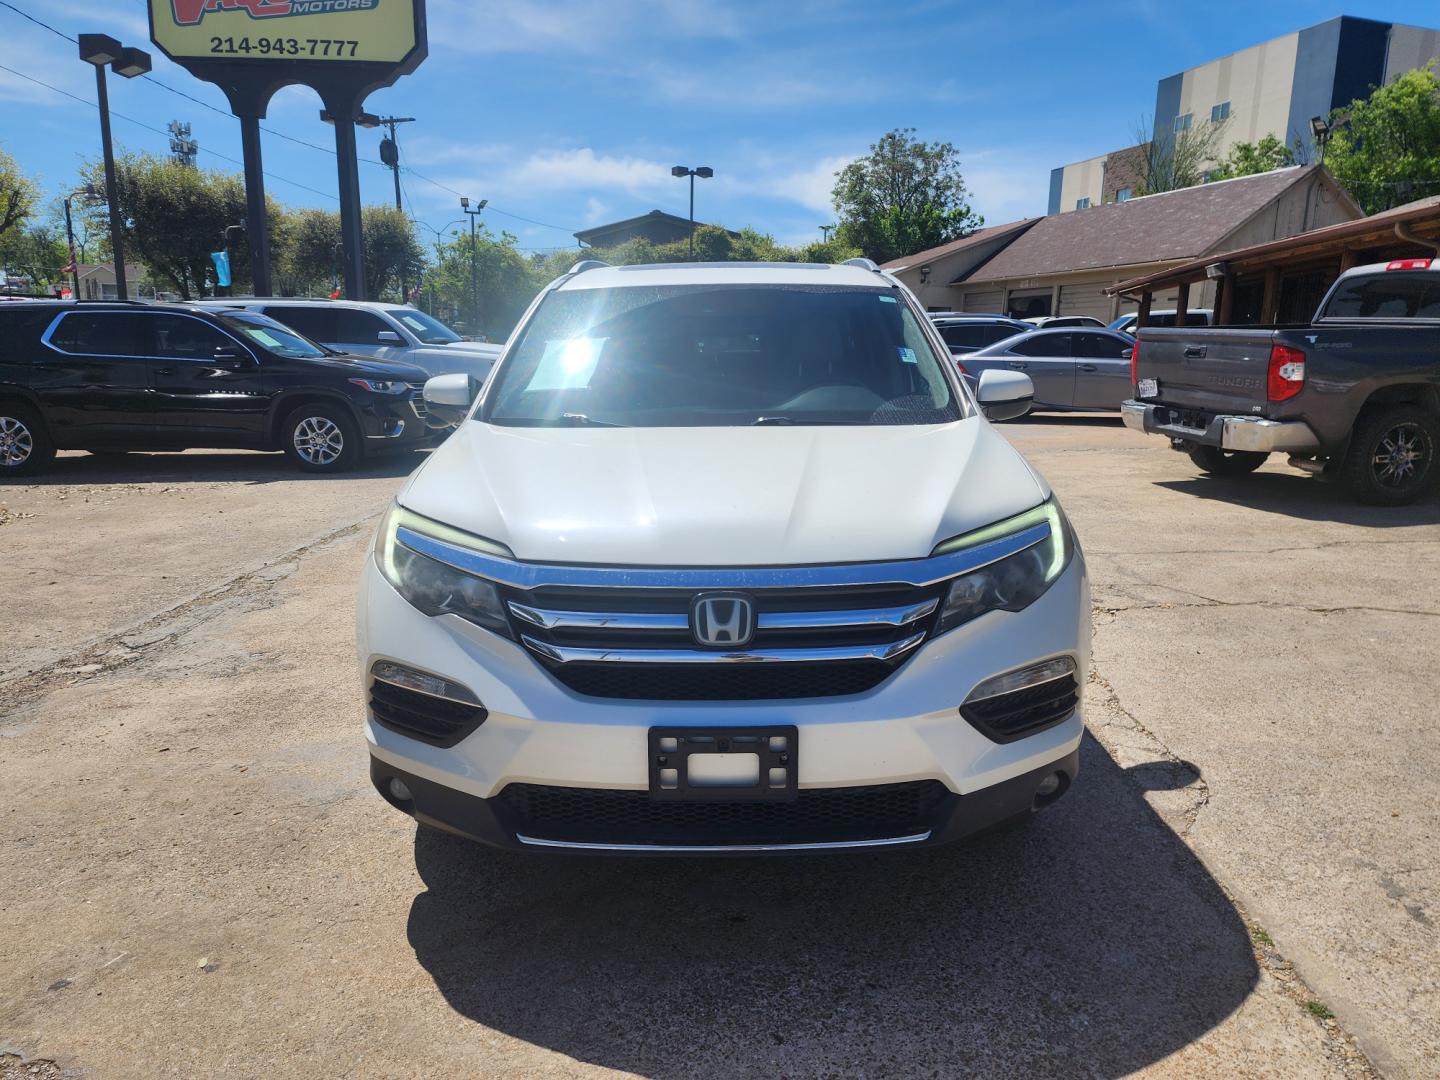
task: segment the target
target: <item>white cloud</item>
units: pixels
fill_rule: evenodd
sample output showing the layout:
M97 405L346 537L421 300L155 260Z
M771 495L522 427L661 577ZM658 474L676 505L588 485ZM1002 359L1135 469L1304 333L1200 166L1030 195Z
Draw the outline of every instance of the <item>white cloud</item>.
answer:
M471 53L537 53L555 56L606 55L618 48L640 51L642 42L663 39L715 39L739 37L741 26L736 16L719 4L700 5L683 0L607 0L603 3L585 0L432 0L428 12L432 39Z
M965 182L971 193L971 205L991 225L1001 224L1022 218L1044 215L1048 207L1049 173L1055 162L1048 157L1041 159L1029 151L1010 147L965 152L961 150L959 155Z
M594 225L603 220L609 213L609 207L600 200L592 196L586 199L584 218L587 225Z

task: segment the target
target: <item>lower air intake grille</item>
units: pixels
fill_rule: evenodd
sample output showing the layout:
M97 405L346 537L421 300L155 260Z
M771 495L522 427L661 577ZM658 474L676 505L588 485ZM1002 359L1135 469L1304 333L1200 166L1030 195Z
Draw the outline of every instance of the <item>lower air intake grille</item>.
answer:
M652 800L645 791L568 788L525 784L509 784L496 800L507 827L531 838L589 843L718 845L729 844L841 842L911 836L936 828L938 815L955 797L937 780L873 786L802 790L794 802L686 802Z
M568 664L551 668L553 676L577 693L595 697L649 700L727 700L780 699L837 696L862 693L880 684L896 669L890 664L874 661L858 662L718 665L714 667L695 665L651 666L622 664Z
M374 718L384 726L416 739L439 746L452 746L471 733L486 719L487 713L483 706L467 704L433 696L377 680L371 683L369 705Z
M1004 743L1029 735L1060 722L1072 714L1078 705L1078 686L1072 675L960 706L961 715L993 741Z

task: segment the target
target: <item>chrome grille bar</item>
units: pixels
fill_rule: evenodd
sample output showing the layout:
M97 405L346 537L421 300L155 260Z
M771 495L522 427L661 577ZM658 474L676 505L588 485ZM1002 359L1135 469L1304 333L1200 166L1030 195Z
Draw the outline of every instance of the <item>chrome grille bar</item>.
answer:
M794 648L760 648L731 652L679 649L584 648L551 644L522 634L521 641L531 651L556 663L651 664L687 665L805 663L832 661L892 660L914 649L926 636L921 632L888 644Z
M545 630L685 631L689 625L688 614L682 613L558 611L543 609L511 601L508 605L512 614L526 622ZM894 607L853 610L827 610L792 612L759 612L757 626L758 630L862 628L873 626L901 627L909 625L931 614L939 604L938 599L932 598L918 604Z
M744 589L835 587L871 585L909 585L923 588L975 570L1033 546L1049 537L1050 525L1042 524L956 551L920 559L807 566L710 568L565 565L517 561L448 542L401 526L395 536L406 547L455 568L523 591L551 585L595 588Z

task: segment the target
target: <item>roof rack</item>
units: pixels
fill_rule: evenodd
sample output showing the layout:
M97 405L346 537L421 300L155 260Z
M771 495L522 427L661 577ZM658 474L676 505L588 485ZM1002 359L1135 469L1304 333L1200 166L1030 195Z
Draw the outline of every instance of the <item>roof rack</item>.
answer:
M610 268L612 265L601 260L591 259L585 259L574 264L569 272L570 275L582 273L589 270L600 268Z
M874 272L880 272L880 268L873 260L863 257L858 257L845 260L842 265L856 267L868 270Z

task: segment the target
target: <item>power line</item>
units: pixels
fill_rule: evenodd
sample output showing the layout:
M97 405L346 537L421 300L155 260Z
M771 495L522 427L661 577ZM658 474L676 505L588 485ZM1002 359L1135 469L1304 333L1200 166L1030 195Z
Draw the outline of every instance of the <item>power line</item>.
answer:
M231 113L147 74L141 77L147 82L222 116L233 118ZM30 22L67 41L78 44L76 38L30 14L8 0L0 0L0 5ZM261 125L262 131L298 145L333 156L337 154L336 150L299 138L265 125ZM492 213L541 227L572 233L572 229L505 211L491 204L488 208ZM414 170L406 165L400 169L437 188L458 196L462 193ZM311 191L331 199L335 197L294 181L290 181L276 175L275 178L305 190ZM67 93L33 78L6 68L14 74L61 93ZM211 150L206 151L216 157L237 164L244 163ZM111 110L113 115L144 127L143 123ZM362 158L363 163L383 168L389 168L378 161Z
M97 103L0 63L0 69L49 90L98 110ZM280 175L268 171L264 174L271 179L277 180L332 200L338 201L336 196ZM111 115L168 139L170 133L112 109ZM205 150L205 152L230 163L243 166L243 162L212 150Z

